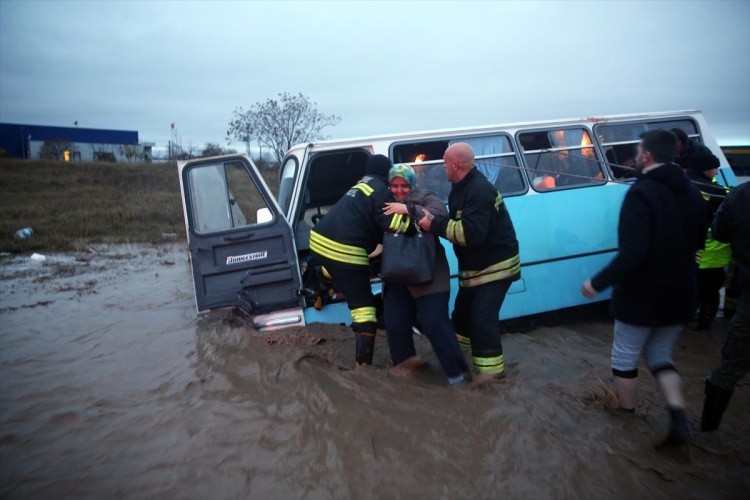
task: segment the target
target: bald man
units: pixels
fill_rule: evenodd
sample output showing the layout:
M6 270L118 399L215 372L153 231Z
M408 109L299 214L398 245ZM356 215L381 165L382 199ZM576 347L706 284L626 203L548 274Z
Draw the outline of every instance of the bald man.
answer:
M512 222L501 195L475 166L474 153L469 144L457 143L448 147L444 155L444 164L448 180L453 184L449 197L449 216L433 215L427 209L419 223L422 228L451 241L458 260L460 288L456 300L453 313L453 322L460 343L471 348L477 381L486 381L504 377L504 360L499 328L499 313L506 294L512 282L520 278L520 260L518 243Z

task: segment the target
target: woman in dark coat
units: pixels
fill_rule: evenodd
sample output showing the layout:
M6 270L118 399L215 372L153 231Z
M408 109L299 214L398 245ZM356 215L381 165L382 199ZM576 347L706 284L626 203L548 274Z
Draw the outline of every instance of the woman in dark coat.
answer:
M436 251L432 283L419 286L408 286L386 282L384 286L384 311L388 342L392 360L397 369L409 369L422 363L416 355L412 326L418 322L422 332L429 340L450 384L464 383L464 375L470 372L456 337L449 315L450 277L448 264L444 249L435 235L424 233L424 237L433 238ZM431 191L417 189L414 169L408 165L398 164L392 167L389 173L391 196L384 207L385 231L411 233L415 232L415 223L410 214L418 221L422 216L424 207L434 214L447 214L444 203Z

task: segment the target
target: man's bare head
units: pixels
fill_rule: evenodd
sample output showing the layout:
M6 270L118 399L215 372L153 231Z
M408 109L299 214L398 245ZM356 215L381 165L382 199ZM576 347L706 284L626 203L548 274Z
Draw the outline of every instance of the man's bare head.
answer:
M456 183L463 179L466 175L474 166L474 153L470 145L466 143L456 143L447 148L444 155L444 161L447 177L450 182Z

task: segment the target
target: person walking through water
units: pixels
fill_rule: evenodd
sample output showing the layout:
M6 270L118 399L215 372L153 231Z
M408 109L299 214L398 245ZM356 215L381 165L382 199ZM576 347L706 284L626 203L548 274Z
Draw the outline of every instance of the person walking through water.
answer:
M417 357L413 339L412 325L418 320L422 332L428 338L451 386L465 382L464 375L470 372L464 356L458 343L449 317L450 275L445 251L435 235L425 233L424 237L435 239L435 259L433 264L433 281L425 285L409 286L385 282L383 294L385 323L390 353L395 368L409 369L427 363ZM434 192L417 189L414 169L410 165L398 164L392 167L389 174L391 195L384 207L383 225L386 231L398 233L415 233L412 220L421 218L425 208L439 215L447 215L443 201Z
M621 209L618 227L618 253L609 264L582 285L582 295L591 298L608 287L613 286L611 307L615 320L611 362L619 405L624 411L635 412L639 357L643 355L665 398L671 418L671 427L667 437L662 444L685 445L693 438L686 416L681 377L673 361L672 350L676 338L695 310L697 291L697 268L695 256L705 237L704 210L702 197L677 164L672 163L676 150L676 137L669 131L660 129L646 132L641 135L636 162L636 181L626 194Z
M376 219L381 216L384 202L389 193L387 178L392 162L384 155L374 155L368 159L365 170L365 176L346 193L315 226L310 235L310 250L314 253L319 264L323 266L344 296L352 317L352 329L355 335L355 359L357 367L372 365L375 338L377 327L376 300L371 290L369 256L381 241L383 232Z
M750 369L750 182L746 182L735 189L727 198L719 209L712 225L712 234L716 240L730 243L737 267L740 296L736 312L733 316L722 348L720 365L712 371L705 381L705 396L702 413L701 430L705 432L716 430L733 394L735 385Z
M458 260L460 287L456 298L452 319L459 340L462 344L470 346L476 375L474 383L481 383L503 377L505 373L504 358L499 326L499 313L511 283L520 279L520 265L519 246L511 219L502 196L480 171L475 168L474 152L468 143L457 143L447 147L443 158L447 178L452 184L449 200L449 215L432 214L427 208L419 222L421 228L451 241Z

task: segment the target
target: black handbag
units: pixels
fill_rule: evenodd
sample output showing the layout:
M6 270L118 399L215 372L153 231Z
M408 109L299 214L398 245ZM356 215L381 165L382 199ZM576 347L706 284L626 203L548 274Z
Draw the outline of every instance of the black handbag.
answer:
M431 234L423 233L417 222L410 217L411 222L417 230L416 234L403 234L387 232L384 234L380 276L384 282L411 286L424 285L433 281L433 276L435 257L435 237Z

